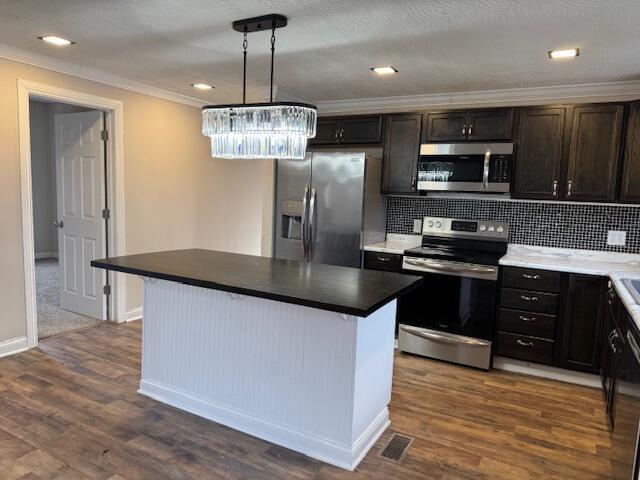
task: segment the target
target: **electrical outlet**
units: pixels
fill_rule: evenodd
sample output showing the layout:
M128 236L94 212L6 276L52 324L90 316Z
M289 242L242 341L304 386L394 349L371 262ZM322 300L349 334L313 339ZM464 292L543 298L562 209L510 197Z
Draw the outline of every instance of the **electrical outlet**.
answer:
M609 230L607 238L607 245L612 246L626 246L626 231Z
M413 224L413 232L418 234L422 233L422 219L414 219Z

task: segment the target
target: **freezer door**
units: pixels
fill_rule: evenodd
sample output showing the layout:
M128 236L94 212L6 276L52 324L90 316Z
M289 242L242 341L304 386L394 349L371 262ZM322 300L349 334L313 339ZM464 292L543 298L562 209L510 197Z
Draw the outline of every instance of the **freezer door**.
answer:
M309 257L312 262L346 266L359 268L361 264L361 237L362 233L365 168L365 153L331 153L313 152L312 177L309 205Z
M274 256L278 258L303 261L307 258L306 226L311 177L311 162L312 154L308 153L304 160L278 160L276 174L276 203Z

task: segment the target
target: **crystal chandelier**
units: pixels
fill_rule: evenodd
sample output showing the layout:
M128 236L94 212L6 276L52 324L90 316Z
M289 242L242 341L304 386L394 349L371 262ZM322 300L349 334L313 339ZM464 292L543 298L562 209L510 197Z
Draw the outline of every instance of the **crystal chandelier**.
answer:
M243 104L212 105L203 107L202 113L203 119L202 134L211 138L212 158L261 158L304 159L308 138L315 138L316 130L317 110L315 106L303 103L287 102L273 102L274 55L275 51L275 29L287 26L287 17L273 14L233 22L233 29L244 33L243 50ZM271 59L270 102L246 104L246 83L247 33L269 29L272 33L271 38Z

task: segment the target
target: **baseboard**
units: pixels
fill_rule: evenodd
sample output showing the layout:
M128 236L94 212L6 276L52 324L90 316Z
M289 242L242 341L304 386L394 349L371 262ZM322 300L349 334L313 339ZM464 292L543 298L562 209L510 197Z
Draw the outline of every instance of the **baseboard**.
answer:
M143 316L143 307L138 307L136 308L130 309L126 311L125 322L129 322L139 320L141 320Z
M56 252L42 252L38 253L35 253L34 256L35 260L49 258L53 258L57 259L58 257L58 253Z
M28 349L27 336L7 340L0 343L0 357L4 357L10 355L22 352Z
M600 378L598 375L581 372L577 372L550 366L501 357L494 357L493 368L500 370L523 374L556 380L600 389L602 385Z
M242 412L233 410L227 407L214 404L186 393L149 380L142 379L138 393L179 409L205 418L272 443L300 452L310 457L341 468L353 471L379 437L390 424L388 411L386 407L356 441L352 448L332 442L324 438L310 435L304 432L293 430L282 425L271 423L264 419L249 416Z

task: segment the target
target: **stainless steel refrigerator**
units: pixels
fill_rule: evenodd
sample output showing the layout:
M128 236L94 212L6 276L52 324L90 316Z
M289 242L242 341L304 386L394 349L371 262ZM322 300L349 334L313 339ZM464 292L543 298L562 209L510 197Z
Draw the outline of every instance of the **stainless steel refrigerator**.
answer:
M382 153L380 149L365 150L316 151L307 153L305 160L278 160L276 174L276 202L274 254L278 258L355 267L361 267L363 245L384 240L386 224L386 198L380 195L382 160Z

